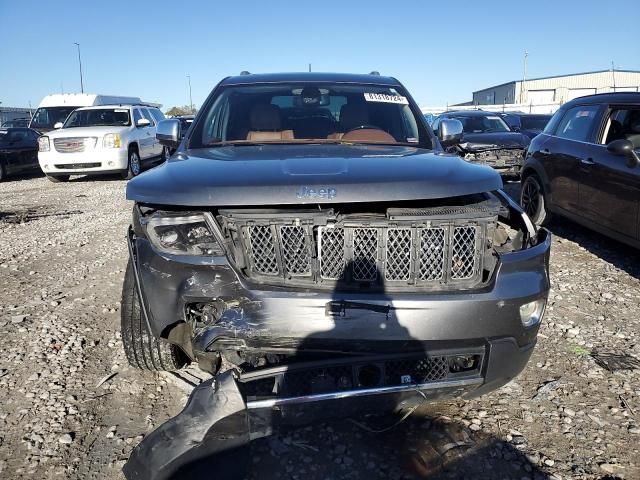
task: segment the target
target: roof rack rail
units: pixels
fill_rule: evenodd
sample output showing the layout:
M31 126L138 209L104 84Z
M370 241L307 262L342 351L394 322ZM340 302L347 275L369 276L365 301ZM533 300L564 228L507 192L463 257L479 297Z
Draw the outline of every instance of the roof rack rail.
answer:
M375 75L380 76L380 73L379 72L374 70L375 71L371 71L370 74L371 75Z
M250 72L245 70L244 70L240 72L240 75L250 75Z

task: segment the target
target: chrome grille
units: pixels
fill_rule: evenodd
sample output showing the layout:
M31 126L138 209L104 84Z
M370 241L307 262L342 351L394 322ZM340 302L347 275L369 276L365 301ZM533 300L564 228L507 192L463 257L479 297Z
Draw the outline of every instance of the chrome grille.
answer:
M407 225L386 225L382 222L357 226L346 224L319 226L288 220L278 224L277 218L240 225L245 244L249 276L260 278L269 283L332 286L338 280L346 285L367 283L391 286L412 285L418 288L437 289L449 284L465 287L471 287L481 282L487 220L430 222Z
M62 153L72 153L83 152L94 148L97 140L97 137L69 137L67 138L57 138L53 139L54 146L57 152Z

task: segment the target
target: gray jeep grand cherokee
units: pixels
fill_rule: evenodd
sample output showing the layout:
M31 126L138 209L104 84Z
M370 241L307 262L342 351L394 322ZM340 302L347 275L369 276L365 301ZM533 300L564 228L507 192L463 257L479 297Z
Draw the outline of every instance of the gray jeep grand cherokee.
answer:
M130 364L144 369L177 369L190 359L215 375L224 363L226 372L197 387L184 411L144 439L124 468L129 478L164 478L211 453L229 450L284 424L300 424L319 418L380 409L400 408L437 399L484 394L508 382L524 368L532 352L548 294L549 232L534 227L522 210L503 193L500 176L489 167L471 164L442 150L460 140L461 126L457 120L441 121L438 139L427 126L416 104L396 79L375 75L304 73L230 76L215 87L183 140L176 119L159 123L157 136L164 145L178 150L168 161L128 182L127 198L135 202L129 236L130 258L123 289L122 338Z

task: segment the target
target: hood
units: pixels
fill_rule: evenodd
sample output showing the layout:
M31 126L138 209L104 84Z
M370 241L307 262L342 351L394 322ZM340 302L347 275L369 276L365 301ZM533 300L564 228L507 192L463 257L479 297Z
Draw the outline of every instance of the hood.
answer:
M81 127L65 128L49 131L46 135L52 138L86 137L95 136L99 137L109 133L123 133L132 127L110 126L92 126L90 127Z
M231 146L194 150L176 154L168 161L142 174L127 183L127 199L144 203L187 206L213 206L341 203L443 198L496 190L502 188L501 177L490 167L471 164L456 156L436 153L417 148L397 146L309 145L263 145L259 146Z
M492 132L490 133L467 133L463 134L463 139L459 146L465 151L478 151L490 149L507 148L526 148L531 140L528 137L518 132Z

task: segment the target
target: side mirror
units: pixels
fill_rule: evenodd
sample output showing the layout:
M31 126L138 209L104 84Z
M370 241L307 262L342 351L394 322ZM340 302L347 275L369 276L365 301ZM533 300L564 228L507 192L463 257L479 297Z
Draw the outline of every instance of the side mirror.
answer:
M181 140L180 133L180 120L176 119L168 119L159 122L157 125L156 134L156 138L161 144L170 148L177 148Z
M627 157L627 165L630 169L640 165L640 158L636 152L635 152L633 143L629 140L625 139L620 139L610 142L607 146L607 151L615 155Z
M143 118L138 120L137 119L136 126L139 127L146 127L150 125L151 125L151 121L145 118Z
M54 129L61 129L63 126L64 125L63 122L58 122L54 124Z
M462 141L463 127L462 123L456 119L442 119L438 127L437 134L442 146L446 148L458 144Z

